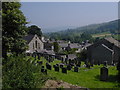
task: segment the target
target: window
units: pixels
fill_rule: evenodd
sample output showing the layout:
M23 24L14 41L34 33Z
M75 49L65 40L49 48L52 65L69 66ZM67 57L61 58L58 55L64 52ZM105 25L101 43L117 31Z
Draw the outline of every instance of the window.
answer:
M40 43L38 43L38 46L40 50Z
M33 44L33 50L34 48L34 42Z
M37 50L37 41L35 41L35 44Z

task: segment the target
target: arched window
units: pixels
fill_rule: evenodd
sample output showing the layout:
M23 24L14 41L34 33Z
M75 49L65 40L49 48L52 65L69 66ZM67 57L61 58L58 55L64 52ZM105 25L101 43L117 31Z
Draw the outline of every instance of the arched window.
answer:
M35 41L35 44L37 50L37 41Z
M38 43L38 46L40 50L40 43Z
M33 44L33 50L34 48L34 42Z

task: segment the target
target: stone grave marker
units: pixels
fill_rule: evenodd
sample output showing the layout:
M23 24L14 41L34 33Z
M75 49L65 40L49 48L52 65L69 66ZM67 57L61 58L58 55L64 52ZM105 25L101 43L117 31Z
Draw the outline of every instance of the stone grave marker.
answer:
M67 66L67 70L71 70L72 66L68 64Z
M52 69L51 65L47 63L46 64L46 68L50 70Z
M103 81L107 81L108 77L108 68L106 67L102 67L100 70L100 80Z
M74 67L74 72L78 72L78 67Z
M55 71L58 71L59 73L59 67L57 66L55 66Z
M37 61L38 64L41 65L43 64L43 61Z
M44 72L44 66L42 66L41 71L42 72Z
M66 73L67 75L67 68L63 67L62 69L62 73Z
M107 61L104 61L104 65L106 68L107 64Z
M63 68L64 65L62 64L60 64L60 68Z

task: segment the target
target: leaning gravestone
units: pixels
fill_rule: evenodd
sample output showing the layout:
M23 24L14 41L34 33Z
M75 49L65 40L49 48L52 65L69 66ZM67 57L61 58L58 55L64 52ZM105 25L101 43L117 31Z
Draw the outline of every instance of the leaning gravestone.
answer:
M78 72L78 67L74 67L74 72Z
M50 70L52 69L51 65L47 63L46 64L46 68Z
M57 66L55 66L55 71L58 71L59 73L59 67Z
M62 69L62 73L66 73L67 75L67 68L63 67Z
M106 67L102 67L100 70L100 80L103 81L107 81L108 77L108 68Z

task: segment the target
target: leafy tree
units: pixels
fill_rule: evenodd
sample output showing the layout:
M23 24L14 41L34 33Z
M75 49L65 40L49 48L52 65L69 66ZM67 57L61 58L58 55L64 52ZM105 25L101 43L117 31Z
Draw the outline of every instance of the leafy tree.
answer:
M26 19L24 15L21 11L22 10L19 10L21 6L22 5L18 2L3 2L2 5L2 43L3 41L2 46L2 51L3 49L2 54L5 59L7 56L7 52L15 52L17 54L21 53L21 52L25 52L23 51L27 48L24 40L22 40L22 37L26 34L27 30L25 25L27 24ZM20 50L20 52L18 51Z
M42 33L41 28L37 27L39 26L33 25L29 27L28 26L29 31L28 34L34 34L32 35L37 34L40 38L42 35Z
M54 42L53 44L54 46L54 50L55 52L59 52L59 46L58 42Z
M83 50L79 53L77 55L80 61L85 61L87 58L87 50L83 49L85 50Z

